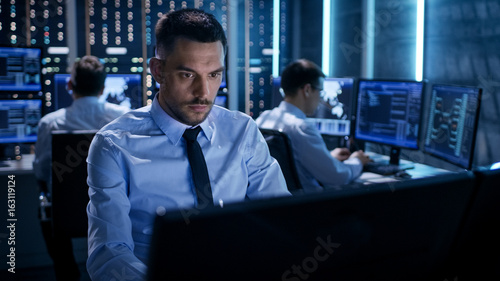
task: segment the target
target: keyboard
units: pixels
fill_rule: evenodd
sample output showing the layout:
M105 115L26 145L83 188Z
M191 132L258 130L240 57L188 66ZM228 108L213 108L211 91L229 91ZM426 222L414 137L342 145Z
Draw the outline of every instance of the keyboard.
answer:
M364 166L363 170L367 172L370 172L383 175L392 175L397 173L402 170L409 168L398 165L390 164L382 162L369 162Z

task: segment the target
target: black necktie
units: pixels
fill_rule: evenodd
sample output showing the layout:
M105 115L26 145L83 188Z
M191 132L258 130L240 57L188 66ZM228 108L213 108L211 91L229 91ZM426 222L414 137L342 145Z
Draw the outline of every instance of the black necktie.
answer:
M207 167L203 153L199 144L197 141L197 136L201 129L199 126L193 129L186 129L183 135L187 143L187 152L189 161L191 168L193 180L196 190L198 201L198 207L213 206L213 199L211 187Z

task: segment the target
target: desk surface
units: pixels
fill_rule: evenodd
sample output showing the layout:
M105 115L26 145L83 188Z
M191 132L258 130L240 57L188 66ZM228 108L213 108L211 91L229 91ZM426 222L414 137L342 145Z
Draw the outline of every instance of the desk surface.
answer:
M406 170L407 174L411 175L411 179L415 179L428 177L445 174L454 173L448 170L433 167L428 165L412 162L407 160L401 159L400 162L402 164L412 164L413 168ZM400 181L402 179L397 179L393 176L386 176L369 172L364 172L356 181L357 183L368 184L386 182L396 181ZM371 159L375 161L389 161L389 156L377 154L371 152L367 152Z
M21 159L19 160L10 160L2 162L8 165L7 167L0 167L0 175L17 174L15 175L22 174L32 174L33 172L33 166L34 154L23 154Z
M0 167L0 175L17 174L33 174L33 166L34 154L23 154L21 160L14 160L4 161L10 166L6 167ZM411 164L415 167L405 171L412 176L411 179L415 179L450 173L454 173L451 171L422 164L416 163L401 159L401 164ZM355 182L365 184L385 182L398 181L394 176L385 176L369 172L364 172ZM389 156L368 152L367 153L374 161L383 160L388 160Z

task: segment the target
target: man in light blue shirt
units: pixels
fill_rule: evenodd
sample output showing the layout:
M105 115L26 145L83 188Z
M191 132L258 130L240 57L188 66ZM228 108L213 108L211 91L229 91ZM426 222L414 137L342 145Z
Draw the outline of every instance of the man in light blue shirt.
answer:
M87 210L89 221L89 254L87 268L92 280L143 280L147 269L147 261L154 218L158 212L195 207L204 208L197 198L186 150L186 142L182 137L185 130L199 126L202 130L197 137L207 164L214 205L219 206L248 199L257 199L289 195L283 175L277 162L270 155L266 143L254 121L244 113L229 111L213 104L220 85L224 66L226 40L222 27L212 15L193 9L184 9L166 14L159 20L156 28L157 54L150 61L150 71L161 87L151 105L128 113L106 126L96 134L91 146L88 159L88 179L90 200ZM197 214L195 212L186 212L186 219Z
M263 112L256 120L259 127L283 131L290 139L299 178L305 192L320 191L324 188L335 188L350 182L361 174L363 166L370 160L362 151L357 151L351 154L347 148L337 148L333 151L329 151L314 123L308 122L306 116L314 113L318 106L321 96L325 76L317 65L308 60L302 59L291 63L284 69L281 78L281 86L285 94L284 99L277 108Z

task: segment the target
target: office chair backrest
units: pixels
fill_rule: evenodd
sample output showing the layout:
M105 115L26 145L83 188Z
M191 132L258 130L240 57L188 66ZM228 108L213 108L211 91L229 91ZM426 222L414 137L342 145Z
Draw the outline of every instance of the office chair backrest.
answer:
M259 128L264 137L268 145L270 152L271 156L275 158L278 162L284 175L288 188L289 192L294 192L302 189L302 186L298 177L298 176L293 155L293 151L288 137L285 133L275 130Z
M96 131L55 131L52 135L52 211L53 227L54 233L64 233L68 236L73 237L86 237L88 224L87 220L86 207L89 201L87 181L87 165L86 160L89 148Z
M500 170L486 170L483 169L474 171L476 178L475 192L468 212L459 235L455 251L452 256L454 260L453 276L458 276L460 280L499 280L500 276L500 271L497 269L500 264L500 258L498 254L500 251L500 219Z

